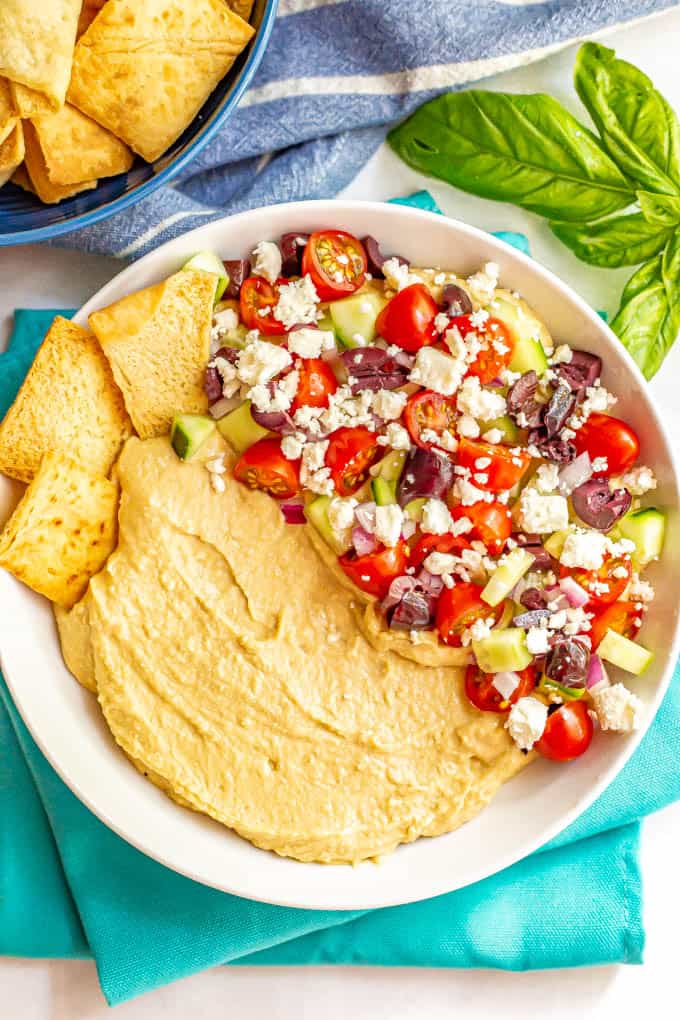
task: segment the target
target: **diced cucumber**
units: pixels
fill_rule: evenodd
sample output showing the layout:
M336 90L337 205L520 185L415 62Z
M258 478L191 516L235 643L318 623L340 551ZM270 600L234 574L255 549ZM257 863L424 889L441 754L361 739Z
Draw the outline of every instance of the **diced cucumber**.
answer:
M369 290L333 302L328 305L336 336L348 349L363 346L371 343L376 337L376 320L386 302L383 296L375 291Z
M529 569L534 561L533 555L524 549L516 548L507 554L500 563L489 579L481 594L481 599L491 606L496 606L506 598L521 578Z
M371 480L371 487L373 498L377 506L382 506L396 503L396 482L388 480L379 476Z
M264 428L255 422L250 412L250 401L245 401L217 422L217 427L222 436L230 445L236 453L241 454L256 442L269 434L268 430Z
M549 696L556 693L564 701L572 701L581 699L586 693L586 687L571 688L561 684L549 677L543 674L538 686L538 690Z
M349 543L343 543L331 526L328 515L328 508L332 497L321 495L315 498L305 506L305 515L309 523L312 524L322 538L337 555L342 555L349 547Z
M608 629L597 649L598 655L603 659L635 675L640 675L649 665L653 658L653 653L612 629Z
M480 670L487 673L495 673L509 671L519 671L526 668L532 660L532 656L526 645L526 635L523 628L509 628L501 630L494 630L486 637L472 641L473 652Z
M483 423L481 426L482 435L492 429L500 430L503 434L503 438L501 442L506 445L515 446L520 444L523 439L524 433L509 416L503 416Z
M552 557L559 560L567 538L570 533L571 529L567 528L555 532L551 535L543 542L543 546Z
M223 263L214 253L207 251L202 251L190 258L182 267L183 270L196 270L214 274L218 279L214 300L216 304L219 301L229 283L229 277Z
M427 500L424 498L416 498L405 505L404 509L404 513L407 517L416 522L420 522L422 519L423 509Z
M635 569L640 570L660 556L663 547L666 521L664 513L655 507L639 509L628 513L619 520L617 527L617 536L629 539L635 544L635 550L631 557Z
M190 460L204 443L215 432L215 420L209 417L200 415L187 414L178 416L173 419L170 440L174 451L181 460Z
M322 317L317 320L316 324L319 329L323 331L327 331L335 333L335 327L332 318L328 309L326 309Z
M388 481L394 481L395 483L399 480L406 460L407 451L401 450L393 450L382 459L377 465L377 471L371 473L376 477L380 477Z
M539 340L528 338L518 338L515 344L508 368L512 371L524 374L532 370L540 376L548 369L548 361L543 347Z

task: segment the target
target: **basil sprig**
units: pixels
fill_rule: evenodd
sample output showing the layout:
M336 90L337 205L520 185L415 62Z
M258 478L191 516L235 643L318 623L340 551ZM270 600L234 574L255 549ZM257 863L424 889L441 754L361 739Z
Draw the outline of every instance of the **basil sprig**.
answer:
M417 169L481 197L511 202L549 219L552 232L583 261L605 269L644 263L627 284L612 326L648 379L657 371L680 330L680 122L669 104L640 70L597 43L585 43L578 51L574 73L575 87L598 132L599 138L552 97L545 95L519 95L473 90L445 94L427 103L388 135L388 142L405 161Z

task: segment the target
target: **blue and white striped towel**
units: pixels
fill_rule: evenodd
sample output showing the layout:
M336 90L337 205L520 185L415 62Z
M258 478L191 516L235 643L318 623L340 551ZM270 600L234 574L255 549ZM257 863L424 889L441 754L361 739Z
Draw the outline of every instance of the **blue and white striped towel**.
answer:
M223 215L277 202L332 197L348 184L380 144L388 127L433 95L545 57L569 44L608 28L676 6L674 0L387 0L280 0L279 14L265 55L254 82L232 119L171 187L163 187L133 208L85 230L67 235L56 243L123 257L136 257L176 235Z

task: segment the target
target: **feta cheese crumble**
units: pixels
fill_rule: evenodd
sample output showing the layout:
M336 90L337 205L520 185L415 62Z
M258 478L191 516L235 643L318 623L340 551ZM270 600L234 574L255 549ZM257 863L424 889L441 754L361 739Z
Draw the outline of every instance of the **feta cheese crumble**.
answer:
M290 333L288 339L288 351L302 358L319 358L323 350L329 350L335 346L335 335L330 331L308 328L301 328Z
M511 708L506 726L511 737L515 743L520 749L529 751L542 736L548 716L548 708L544 703L533 697L522 697Z
M424 504L422 513L421 528L424 533L439 535L444 534L452 530L453 522L451 515L445 503L438 499L428 499Z
M520 525L523 530L529 533L545 534L561 530L567 527L569 522L568 504L566 499L559 495L542 495L534 489L528 487L523 490L520 500Z
M379 445L388 446L396 450L410 450L410 437L408 432L404 427L397 423L391 422L387 427L384 435L379 436L377 440Z
M632 495L637 496L641 496L653 490L657 487L657 481L651 469L646 466L639 466L633 468L624 474L620 480L620 484L629 490Z
M467 278L467 286L473 299L481 305L487 304L493 299L495 290L497 286L500 272L499 266L493 262L487 262L480 271Z
M575 529L567 535L560 557L560 561L564 566L582 568L588 570L596 570L601 567L608 549L608 541L606 536L594 530Z
M526 633L526 642L527 650L533 655L539 655L546 654L550 648L549 635L547 627L534 626L529 628Z
M559 471L557 465L553 464L543 464L538 469L536 473L536 482L538 490L545 494L553 493L558 488L559 480Z
M290 329L297 323L305 324L315 322L317 317L317 306L319 298L313 283L309 275L302 276L302 278L280 285L278 301L273 311L275 318L281 322L286 329Z
M423 347L417 353L415 363L409 376L409 382L417 383L442 395L453 395L460 386L465 369L465 363L431 347Z
M383 389L376 392L372 400L372 409L377 416L387 421L399 418L404 409L407 399L406 393L398 391L392 391Z
M395 546L400 539L403 520L403 510L398 504L376 505L375 516L375 537L386 546L391 547Z
M355 509L358 504L356 499L352 497L343 498L341 497L333 497L328 505L328 517L332 530L339 536L344 536L348 530L353 526L355 513Z
M468 376L463 382L458 392L457 403L459 411L464 415L468 415L474 419L486 421L502 417L506 412L506 399L500 394L482 388L479 379L475 376Z
M622 732L630 732L640 727L643 708L641 700L620 682L593 693L593 703L601 729Z
M288 351L272 343L256 339L247 345L239 354L237 362L237 374L241 382L252 386L268 382L291 365L292 359Z
M291 460L298 460L302 455L303 449L305 445L305 438L303 434L297 433L293 435L284 436L281 442L281 449L285 458Z
M252 271L254 275L261 276L265 278L269 283L273 284L280 277L282 268L282 257L278 245L272 242L263 240L259 242L253 251L253 260Z
M476 420L472 416L463 414L459 419L457 423L457 427L459 435L468 438L474 439L479 437L480 433L480 427ZM499 433L501 437L502 439L502 433Z

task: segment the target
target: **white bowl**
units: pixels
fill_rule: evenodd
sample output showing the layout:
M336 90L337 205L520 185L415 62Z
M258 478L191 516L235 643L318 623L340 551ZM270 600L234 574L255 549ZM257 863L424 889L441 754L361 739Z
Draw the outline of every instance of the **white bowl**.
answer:
M504 787L486 810L456 832L401 847L378 867L368 863L357 868L298 863L258 849L206 817L177 806L137 772L114 743L93 697L79 686L64 667L49 604L0 571L0 643L2 667L15 703L38 745L66 784L104 823L137 848L168 867L202 883L241 896L295 907L329 909L364 909L409 902L448 892L489 876L537 849L580 815L618 774L648 728L665 692L678 651L678 605L672 565L680 561L678 474L665 430L651 402L645 381L614 335L591 308L547 270L491 235L442 216L387 204L340 201L278 205L224 219L172 240L121 272L78 313L75 320L85 325L90 312L169 275L198 250L211 248L225 257L245 256L261 238L276 238L284 232L339 227L359 235L374 234L386 251L405 254L417 265L446 267L468 275L490 259L500 264L502 285L518 290L545 320L554 338L602 355L604 384L618 395L617 413L636 427L642 443L641 460L654 468L660 482L654 501L670 511L664 557L648 572L658 591L644 629L644 643L655 650L655 660L643 678L626 680L645 702L642 728L631 736L598 734L589 753L566 767L539 760ZM0 516L5 517L18 495L18 487L0 478Z

